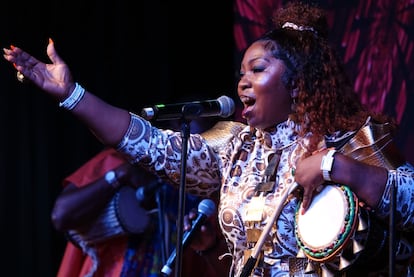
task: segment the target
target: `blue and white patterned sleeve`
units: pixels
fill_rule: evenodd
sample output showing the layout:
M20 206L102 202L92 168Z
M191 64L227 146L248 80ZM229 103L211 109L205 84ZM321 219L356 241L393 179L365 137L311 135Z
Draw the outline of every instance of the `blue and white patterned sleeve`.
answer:
M117 147L117 150L127 156L132 163L137 163L148 168L153 171L162 176L167 176L174 184L179 184L180 180L182 142L181 133L168 130L162 130L152 126L150 122L132 113L129 127L122 140ZM208 197L213 193L219 189L219 185L221 180L219 168L219 159L216 153L211 149L200 135L192 134L189 140L186 176L186 191L192 194L203 197Z
M391 208L392 188L394 188L396 198L395 222L397 229L409 231L414 230L414 168L411 164L406 162L394 170L389 170L387 183L382 197L379 204L376 209L376 215L381 218L388 218L391 212Z

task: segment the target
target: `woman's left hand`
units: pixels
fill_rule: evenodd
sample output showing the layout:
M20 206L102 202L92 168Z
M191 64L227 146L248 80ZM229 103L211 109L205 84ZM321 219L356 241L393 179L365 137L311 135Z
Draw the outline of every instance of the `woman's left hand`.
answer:
M326 151L320 151L302 160L298 161L296 167L294 176L296 181L303 189L303 195L301 211L303 213L307 210L311 203L313 196L321 191L323 187L324 180L321 171L320 167L323 156L326 154Z

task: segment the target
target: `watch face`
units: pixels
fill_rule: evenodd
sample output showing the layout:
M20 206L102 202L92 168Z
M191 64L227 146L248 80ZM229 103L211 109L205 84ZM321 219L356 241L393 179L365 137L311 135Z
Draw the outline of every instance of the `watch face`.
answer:
M105 176L105 180L110 184L112 184L115 180L116 178L115 173L114 171L110 171L106 173Z

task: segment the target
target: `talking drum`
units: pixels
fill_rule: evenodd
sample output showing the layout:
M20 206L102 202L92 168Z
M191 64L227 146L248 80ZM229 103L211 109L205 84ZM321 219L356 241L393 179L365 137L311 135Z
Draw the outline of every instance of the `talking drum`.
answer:
M322 191L314 197L310 206L304 215L299 212L300 203L298 206L295 217L295 232L298 245L300 249L298 257L306 257L312 262L321 263L332 270L339 271L347 268L356 261L367 242L367 238L369 234L369 230L367 222L368 218L368 213L361 205L354 193L347 186L339 185L326 185Z
M150 213L142 207L136 197L136 190L129 186L122 186L115 195L98 216L87 224L74 230L69 230L67 234L69 239L76 245L81 246L94 245L111 238L133 234L140 234L145 232L150 225Z

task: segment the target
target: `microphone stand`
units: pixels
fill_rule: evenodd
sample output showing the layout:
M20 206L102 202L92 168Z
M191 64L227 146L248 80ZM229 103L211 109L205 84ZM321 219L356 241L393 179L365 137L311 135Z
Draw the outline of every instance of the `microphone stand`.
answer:
M185 208L185 194L186 176L186 172L188 152L188 143L190 135L190 125L191 119L188 118L191 116L187 116L186 117L184 113L183 120L181 129L182 147L180 176L179 197L178 206L177 233L176 250L175 273L175 277L181 277L182 253L182 248L183 227Z
M158 211L158 224L159 224L158 228L160 237L161 247L161 259L163 264L165 263L167 258L166 258L168 254L167 247L168 242L165 235L168 230L166 230L166 227L164 223L164 219L163 217L165 210L165 192L163 187L162 187L156 191L156 200Z
M388 255L389 263L389 277L394 277L395 271L395 264L396 252L395 254L396 246L395 221L396 200L397 188L396 184L393 182L390 191L391 189L390 196L390 203L391 211L390 209L389 228L389 234L390 232L389 241L389 257Z

